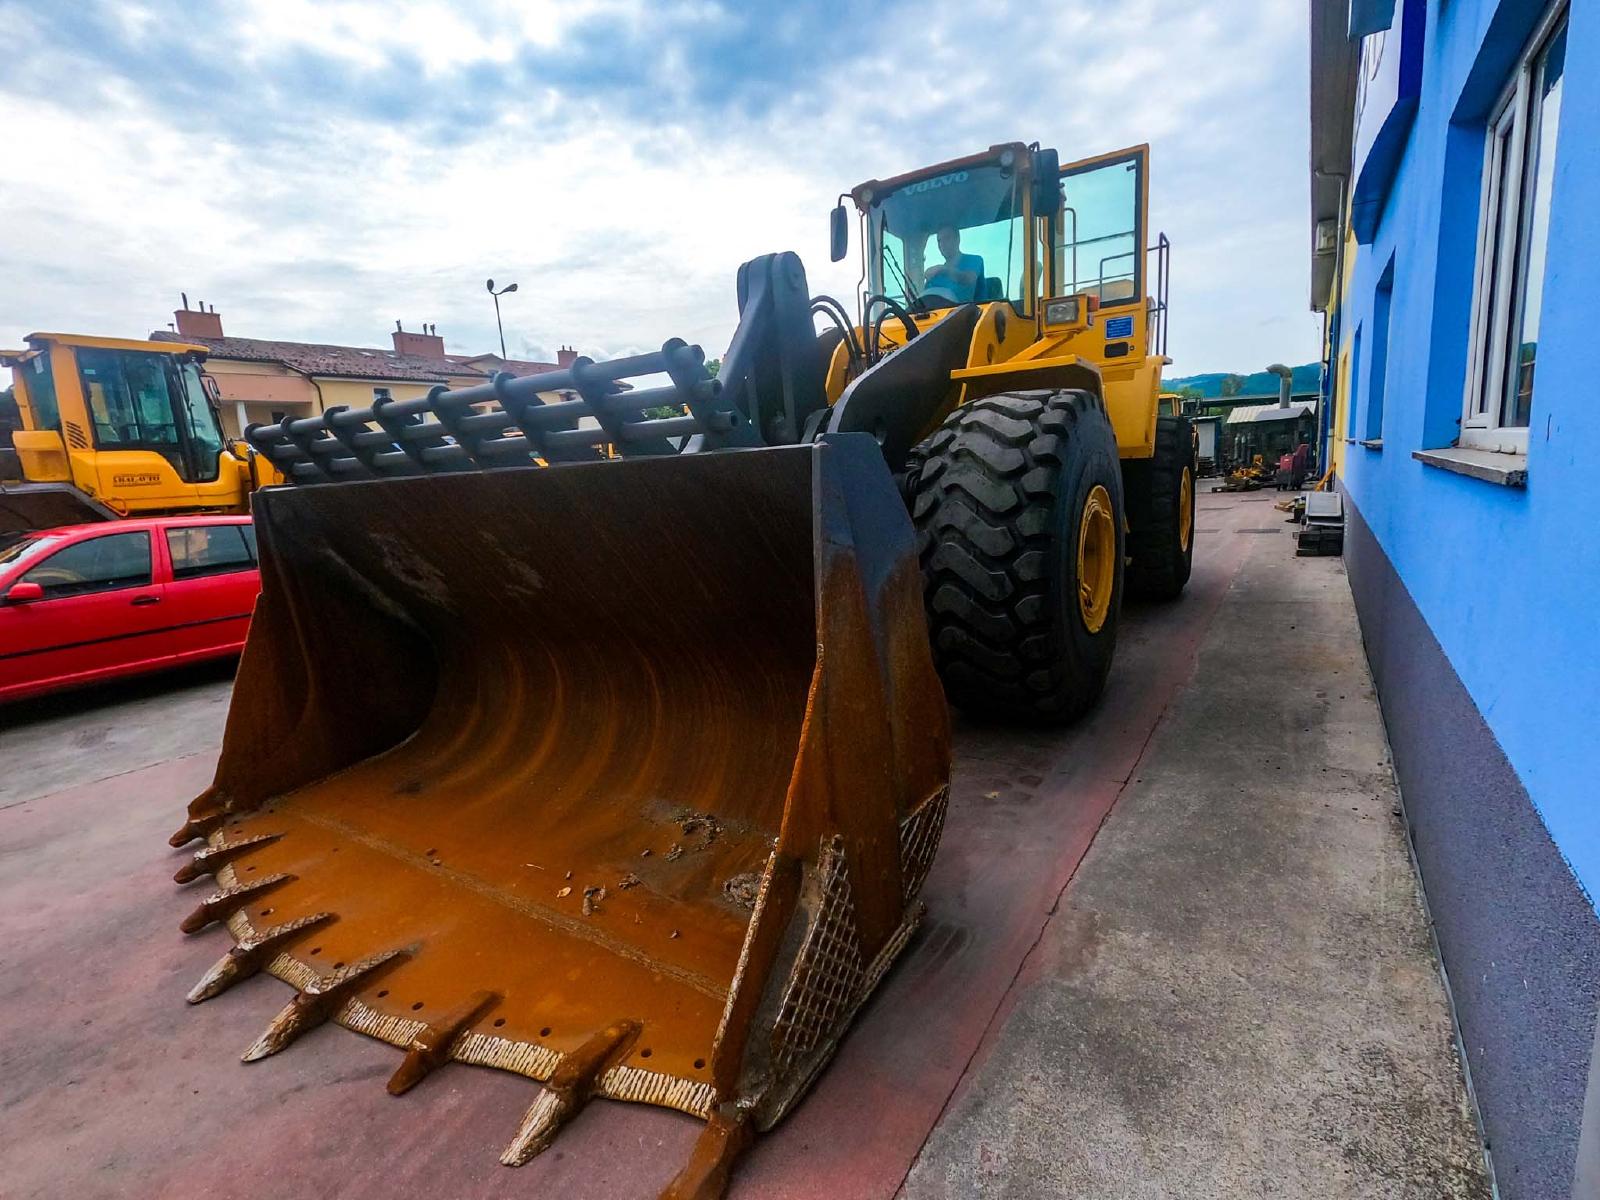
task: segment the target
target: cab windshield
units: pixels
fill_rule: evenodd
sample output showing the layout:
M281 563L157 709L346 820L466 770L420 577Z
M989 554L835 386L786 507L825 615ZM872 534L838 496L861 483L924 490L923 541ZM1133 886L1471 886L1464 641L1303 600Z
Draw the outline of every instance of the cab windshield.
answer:
M873 201L870 213L870 243L876 250L868 272L871 288L909 307L941 308L963 303L1007 300L1021 314L1024 300L1024 260L1028 246L1025 224L1024 193L1017 170L994 164L963 168L946 174L911 181Z
M208 482L218 478L220 454L224 444L220 426L204 392L197 365L160 353L85 348L78 352L78 364L97 447L103 450L152 450L165 457L185 482Z

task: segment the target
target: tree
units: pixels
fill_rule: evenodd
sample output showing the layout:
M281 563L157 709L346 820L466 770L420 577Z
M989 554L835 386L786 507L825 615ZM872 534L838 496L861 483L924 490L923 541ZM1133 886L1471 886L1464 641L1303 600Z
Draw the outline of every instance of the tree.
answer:
M1226 374L1220 382L1221 395L1225 398L1237 397L1241 392L1246 379L1242 376L1235 374Z
M1202 388L1191 384L1179 387L1176 391L1177 395L1186 400L1200 400L1205 399L1205 394Z
M664 419L684 415L686 410L683 406L671 405L663 405L641 410L643 416L648 419ZM716 378L719 374L721 363L720 358L707 359L704 365L712 378Z
M13 388L8 387L0 391L0 445L11 446L11 433L22 428L19 407L15 400Z

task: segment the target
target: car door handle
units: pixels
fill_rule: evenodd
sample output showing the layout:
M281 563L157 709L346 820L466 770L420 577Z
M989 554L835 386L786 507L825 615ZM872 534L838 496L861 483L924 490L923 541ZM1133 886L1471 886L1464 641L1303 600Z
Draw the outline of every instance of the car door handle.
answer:
M141 596L131 600L129 605L136 606L142 606L155 604L160 602L161 596Z

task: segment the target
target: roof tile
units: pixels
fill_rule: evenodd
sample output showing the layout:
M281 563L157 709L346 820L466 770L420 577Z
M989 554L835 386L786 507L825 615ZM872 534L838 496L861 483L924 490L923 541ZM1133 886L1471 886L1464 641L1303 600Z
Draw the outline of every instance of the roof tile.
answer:
M486 372L450 358L427 358L399 354L391 350L237 337L212 338L181 336L173 331L157 331L151 333L151 340L200 344L207 347L212 357L261 362L276 362L305 374L329 377L396 380L437 383L464 376L483 376ZM527 364L547 369L546 364Z

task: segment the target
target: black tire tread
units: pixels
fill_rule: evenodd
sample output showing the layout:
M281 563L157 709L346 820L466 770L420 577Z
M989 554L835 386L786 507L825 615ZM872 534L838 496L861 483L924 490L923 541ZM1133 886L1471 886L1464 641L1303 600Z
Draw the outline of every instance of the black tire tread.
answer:
M1191 525L1188 550L1182 546L1177 529L1178 499L1183 466L1189 467L1192 490L1197 471L1191 421L1186 417L1158 416L1153 458L1128 463L1125 468L1125 493L1129 525L1127 582L1128 594L1144 598L1170 600L1181 594L1191 574L1193 552L1192 503L1195 495L1191 490Z
M1052 580L1055 492L1068 441L1081 433L1102 437L1115 464L1115 440L1101 399L1083 392L1024 391L983 398L956 409L936 433L912 450L905 479L924 578L926 607L934 658L949 698L959 707L1035 721L1069 721L1093 703L1104 683L1104 672L1090 681L1062 655L1053 629Z

